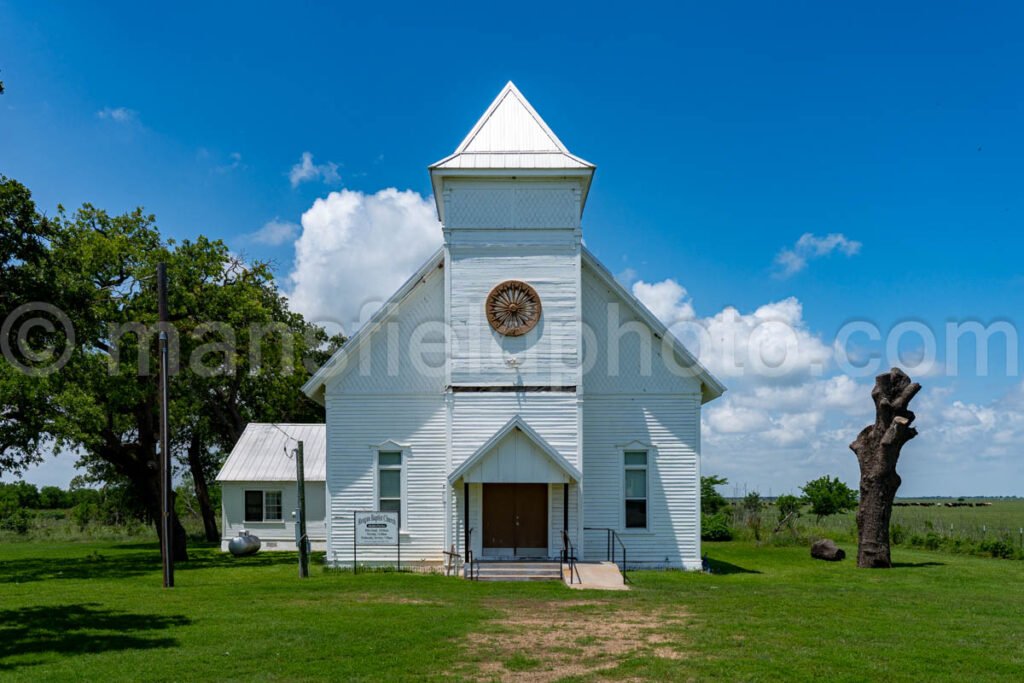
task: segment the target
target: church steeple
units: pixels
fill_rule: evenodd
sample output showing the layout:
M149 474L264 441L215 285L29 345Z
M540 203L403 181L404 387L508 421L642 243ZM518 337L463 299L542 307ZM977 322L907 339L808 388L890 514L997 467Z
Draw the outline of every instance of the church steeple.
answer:
M513 83L509 81L500 92L452 155L429 166L439 217L444 223L445 215L443 198L446 177L529 177L537 179L550 178L579 178L581 193L580 213L586 200L595 166L589 162L572 154L568 150Z

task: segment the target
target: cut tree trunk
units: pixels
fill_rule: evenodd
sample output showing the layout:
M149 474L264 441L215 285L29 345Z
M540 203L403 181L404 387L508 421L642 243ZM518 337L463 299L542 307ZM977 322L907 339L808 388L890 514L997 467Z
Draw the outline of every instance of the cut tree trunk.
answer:
M205 539L210 542L216 542L220 540L220 536L216 521L216 515L211 502L205 474L202 464L202 444L198 436L193 435L187 451L188 462L193 481L196 497L198 501L204 526Z
M860 498L857 516L858 536L858 551L857 566L863 568L891 568L890 545L890 523L893 500L901 483L896 467L902 446L917 435L917 430L911 425L916 416L908 408L910 402L921 389L921 385L914 382L897 367L877 377L871 395L876 407L876 421L861 431L850 447L857 457L860 468Z

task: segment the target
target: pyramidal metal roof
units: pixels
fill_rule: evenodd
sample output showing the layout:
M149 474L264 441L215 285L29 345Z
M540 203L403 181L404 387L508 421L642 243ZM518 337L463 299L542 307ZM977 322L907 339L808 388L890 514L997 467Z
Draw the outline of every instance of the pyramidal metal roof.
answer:
M266 423L249 423L228 457L217 477L217 481L268 482L296 481L296 464L292 452L298 440L303 442L305 480L310 481L326 481L326 433L324 424Z
M564 145L513 83L509 80L453 154L429 166L432 173L439 170L524 170L528 169L545 170L594 170L594 165L570 153Z

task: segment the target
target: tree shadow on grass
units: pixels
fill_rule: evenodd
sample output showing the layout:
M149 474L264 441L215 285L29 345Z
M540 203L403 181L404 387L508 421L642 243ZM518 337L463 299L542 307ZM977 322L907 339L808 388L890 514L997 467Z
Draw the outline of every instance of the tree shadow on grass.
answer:
M739 574L761 574L761 572L756 570L747 569L724 561L708 558L707 563L709 566L712 574L720 575Z
M18 609L0 610L0 671L13 670L20 667L37 665L43 662L43 658L25 656L55 654L62 657L102 652L177 647L177 639L164 636L156 636L154 632L191 624L191 619L181 615L136 614L101 608L95 603L76 604L37 606ZM21 657L21 661L7 661L13 657Z
M147 551L119 552L110 556L95 552L85 556L70 558L31 558L0 562L0 583L27 583L37 581L60 579L124 579L161 571L162 565L158 547L146 546ZM175 563L175 571L187 571L203 569L250 567L297 563L296 553L263 553L248 557L236 558L226 553L210 551L192 552L190 561ZM120 548L133 546L126 544Z
M929 561L925 562L914 563L908 562L891 562L891 568L895 569L918 568L936 567L947 566L944 562Z
M59 579L121 579L160 571L161 563L159 553L154 556L146 553L119 554L113 557L95 553L81 557L70 558L56 557L30 558L0 562L0 583L23 583Z

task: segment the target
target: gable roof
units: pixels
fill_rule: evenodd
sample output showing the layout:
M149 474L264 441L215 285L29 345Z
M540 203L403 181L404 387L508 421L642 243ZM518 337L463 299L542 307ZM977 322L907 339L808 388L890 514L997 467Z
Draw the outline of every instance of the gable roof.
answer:
M439 218L444 221L443 183L442 178L446 176L467 176L478 177L518 175L563 176L577 176L583 179L581 210L585 204L595 166L570 152L513 83L509 81L453 153L428 167Z
M397 310L419 284L444 264L443 248L437 252L399 288L366 324L335 353L302 387L302 391L313 400L323 403L323 390L326 383L342 368L346 367L345 358L358 352L359 348L380 328L389 316ZM582 265L591 269L601 283L618 295L639 318L644 321L655 335L669 338L674 349L692 370L694 375L702 383L702 404L721 396L727 389L668 329L650 310L622 285L586 247L582 247Z
M553 463L559 469L575 481L582 481L582 475L578 469L567 460L529 425L521 416L516 415L500 429L457 468L449 476L449 482L453 483L457 481L489 455L492 451L508 434L517 429L535 444Z
M668 329L650 310L620 283L597 258L597 257L584 246L582 250L582 263L584 267L589 267L602 283L625 301L629 307L651 330L657 337L670 339L674 349L692 371L694 376L701 381L702 391L702 403L706 403L721 396L727 389Z
M219 482L296 481L296 463L291 453L299 440L303 441L304 466L305 480L310 481L326 481L326 432L324 424L268 423L249 423L228 457L216 478Z
M435 252L425 264L415 272L359 330L338 349L326 363L318 369L302 387L302 391L311 399L323 404L323 387L340 369L347 365L343 362L348 356L355 354L358 350L402 303L417 286L425 282L429 275L444 265L444 253L443 248Z
M594 165L570 153L564 145L513 83L509 81L500 92L452 155L444 158L429 167L432 171L436 169L490 168L497 169L595 169Z

